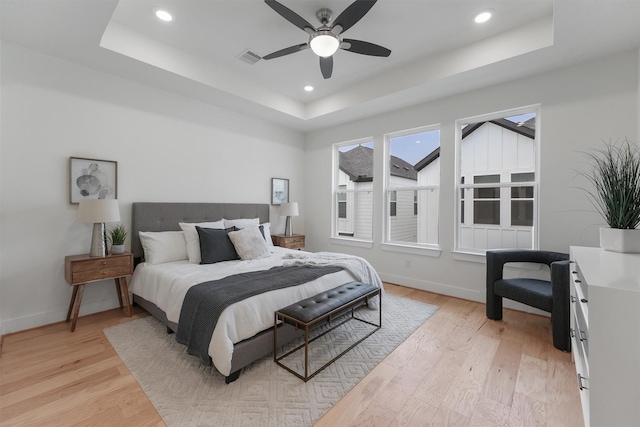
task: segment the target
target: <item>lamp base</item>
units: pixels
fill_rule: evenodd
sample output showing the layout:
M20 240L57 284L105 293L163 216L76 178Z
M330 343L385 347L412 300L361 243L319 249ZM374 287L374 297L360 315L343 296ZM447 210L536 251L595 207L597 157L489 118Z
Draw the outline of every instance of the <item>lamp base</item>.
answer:
M285 235L287 236L291 236L293 235L292 226L292 220L291 216L287 216L286 218L285 229Z
M105 223L94 223L92 237L91 246L89 255L92 257L105 257L107 253L107 249L105 229Z

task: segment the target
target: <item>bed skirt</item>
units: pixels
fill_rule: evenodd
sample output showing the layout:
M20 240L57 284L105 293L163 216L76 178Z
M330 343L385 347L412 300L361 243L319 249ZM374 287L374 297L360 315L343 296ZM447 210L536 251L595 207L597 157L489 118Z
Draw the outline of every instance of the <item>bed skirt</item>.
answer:
M259 359L273 353L274 328L272 327L261 332L250 338L234 344L234 348L231 363L231 374L226 378L232 381L237 378L241 369ZM139 296L134 294L133 297L134 304L139 305L162 323L173 332L177 331L177 323L168 321L166 314L158 307L153 303ZM304 335L302 330L298 330L290 325L280 325L278 332L278 344L284 345Z

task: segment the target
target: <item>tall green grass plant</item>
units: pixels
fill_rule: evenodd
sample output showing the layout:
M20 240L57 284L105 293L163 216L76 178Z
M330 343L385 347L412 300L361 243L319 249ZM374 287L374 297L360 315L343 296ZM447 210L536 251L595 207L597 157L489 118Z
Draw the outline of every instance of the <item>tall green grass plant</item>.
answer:
M581 174L593 185L593 190L585 190L594 206L611 228L624 229L635 229L640 223L640 148L634 143L625 138L623 142L616 144L607 141L604 148L586 154L589 156L590 170Z

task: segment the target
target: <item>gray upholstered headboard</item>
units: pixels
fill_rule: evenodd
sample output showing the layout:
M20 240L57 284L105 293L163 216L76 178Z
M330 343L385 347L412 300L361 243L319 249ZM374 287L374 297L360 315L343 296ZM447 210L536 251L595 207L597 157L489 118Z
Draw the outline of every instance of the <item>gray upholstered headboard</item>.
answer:
M180 231L179 222L208 222L223 219L260 218L260 223L269 222L269 204L219 203L167 203L163 202L153 203L143 202L145 203L133 203L132 207L131 248L134 258L138 262L143 256L143 250L139 238L139 231Z

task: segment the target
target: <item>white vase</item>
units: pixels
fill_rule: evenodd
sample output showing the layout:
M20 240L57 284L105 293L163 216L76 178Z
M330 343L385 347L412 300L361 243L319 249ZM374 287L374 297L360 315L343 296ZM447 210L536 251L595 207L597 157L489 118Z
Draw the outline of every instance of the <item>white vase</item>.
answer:
M608 251L623 253L640 253L640 229L618 229L606 227L600 227L600 247Z
M125 245L123 244L121 245L112 245L111 248L111 254L121 254L125 252Z

